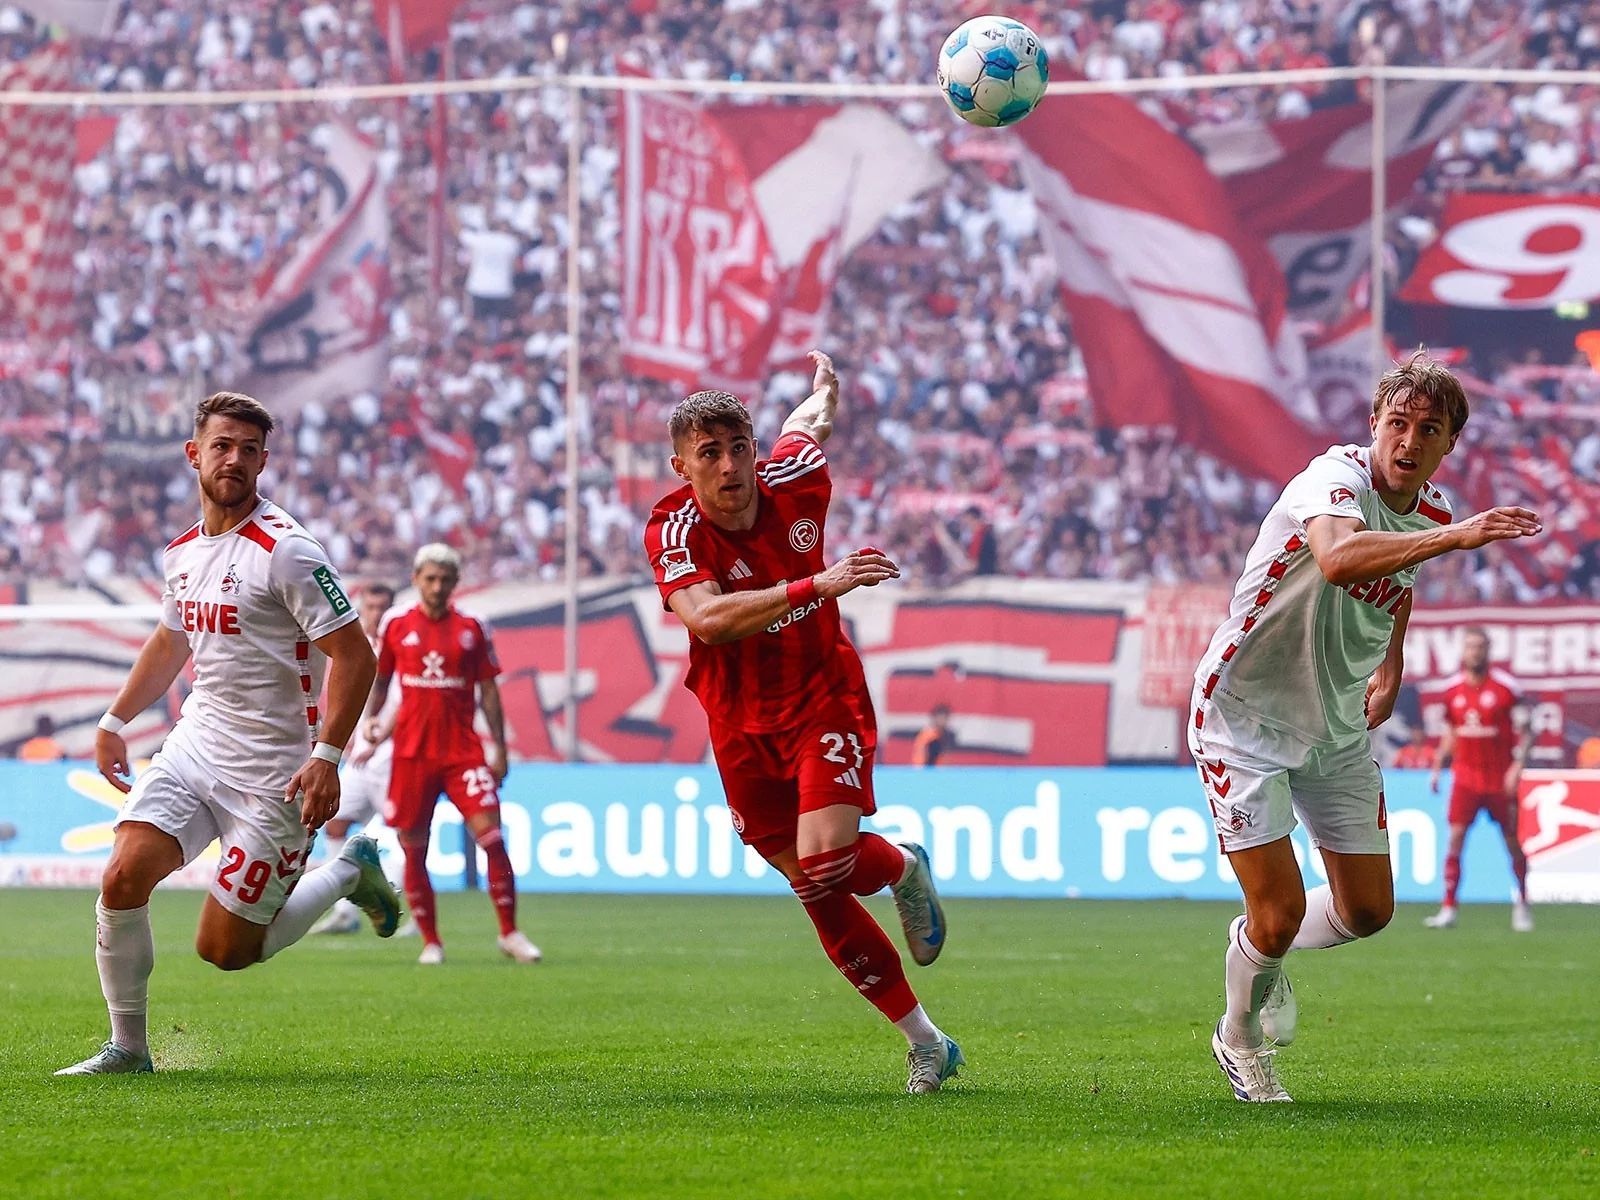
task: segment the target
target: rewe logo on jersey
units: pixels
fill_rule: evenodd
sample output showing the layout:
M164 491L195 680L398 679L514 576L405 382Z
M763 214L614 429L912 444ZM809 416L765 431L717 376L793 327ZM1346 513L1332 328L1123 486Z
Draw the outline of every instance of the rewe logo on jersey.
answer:
M238 622L238 608L234 605L185 600L178 600L177 605L183 629L193 634L198 632L237 635L242 632Z
M1403 585L1392 579L1386 577L1377 580L1365 581L1343 586L1353 599L1363 601L1372 606L1386 611L1392 616L1397 614L1399 609L1412 593L1412 589Z

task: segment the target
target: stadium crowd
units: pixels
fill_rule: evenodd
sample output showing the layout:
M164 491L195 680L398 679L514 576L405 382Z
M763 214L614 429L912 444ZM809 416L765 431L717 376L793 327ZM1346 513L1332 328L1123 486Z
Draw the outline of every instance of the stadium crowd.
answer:
M583 114L584 456L566 462L564 272L567 98L554 90L457 97L450 104L442 280L433 282L429 207L436 179L430 102L343 105L339 111L380 147L392 224L387 385L299 409L278 441L266 492L305 521L349 573L396 575L415 543L442 536L460 545L475 579L561 573L567 470L580 472L582 570L589 575L637 570L640 518L664 485L621 464L659 456L671 388L623 375L618 337L620 257L613 102L593 98ZM921 585L986 574L1229 582L1275 489L1242 477L1160 432L1096 429L1071 328L1028 202L1010 165L962 158L963 129L936 105L908 104L897 113L953 164L948 184L899 209L843 267L825 341L852 379L851 413L832 452L841 482L833 543L884 545ZM308 105L126 109L98 153L76 170L76 333L52 363L31 360L17 328L0 329L0 578L152 576L164 542L193 519L192 479L179 458L185 409L201 390L235 383L250 367L247 318L258 284L314 230L328 111ZM658 75L889 82L932 78L932 50L969 9L950 0L849 4L764 0L568 0L564 5L467 4L450 27L454 72L463 78L613 69L625 61ZM1455 61L1506 33L1510 65L1594 67L1600 59L1600 3L1528 4L1489 0L1322 3L1313 0L1126 1L1002 6L1038 28L1053 57L1097 78L1364 63ZM392 59L370 1L127 0L113 37L80 44L80 85L106 91L291 87L388 81ZM1600 105L1592 89L1484 87L1463 127L1443 143L1414 207L1395 224L1399 268L1434 236L1437 200L1449 187L1600 188ZM1530 374L1527 362L1469 360L1465 366L1494 385L1467 438L1537 451L1552 438L1574 448L1557 464L1577 489L1600 489L1600 435L1581 410L1600 399L1586 368ZM1432 602L1600 594L1600 564L1577 542L1533 568L1494 554L1458 557L1423 575ZM1188 100L1198 120L1306 113L1335 94L1325 87L1220 90ZM0 8L0 56L23 59L46 35L17 9ZM753 406L766 436L805 383L781 375ZM422 434L470 440L472 467L452 475ZM437 74L432 51L405 62L412 79ZM941 273L950 260L984 267Z

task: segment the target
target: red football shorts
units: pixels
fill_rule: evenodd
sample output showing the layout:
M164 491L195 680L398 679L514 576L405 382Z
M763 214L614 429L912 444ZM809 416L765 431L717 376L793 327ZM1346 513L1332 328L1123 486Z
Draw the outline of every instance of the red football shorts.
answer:
M773 733L751 733L710 722L712 746L735 829L744 842L768 858L796 844L798 814L847 803L868 815L876 810L871 775L876 746L876 723L869 705L847 696L829 698L827 705L803 725Z
M1448 809L1448 824L1453 825L1471 825L1480 810L1486 811L1497 824L1505 828L1511 818L1511 805L1515 802L1501 790L1483 790L1466 788L1456 783L1451 790Z
M439 760L395 757L383 816L390 827L402 831L429 828L438 796L445 794L466 820L483 811L498 812L498 799L495 781L483 757Z

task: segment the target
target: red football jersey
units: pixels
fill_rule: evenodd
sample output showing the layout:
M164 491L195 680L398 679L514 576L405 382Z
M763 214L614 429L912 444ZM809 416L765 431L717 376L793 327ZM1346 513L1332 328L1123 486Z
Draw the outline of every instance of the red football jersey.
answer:
M656 505L645 532L645 545L664 604L675 591L703 581L715 582L724 593L763 589L809 577L824 569L823 535L832 482L821 446L808 433L790 432L777 439L771 458L757 464L758 518L750 531L725 531L704 517L689 485L677 489ZM821 698L843 692L856 693L866 713L872 712L860 658L842 628L837 600L819 599L782 617L762 632L721 645L708 645L691 636L690 668L685 682L714 722L752 733L768 733L794 727Z
M397 676L402 691L393 738L396 758L461 759L482 758L482 744L473 727L476 709L476 685L501 673L488 632L481 622L450 608L440 620L430 620L419 605L387 619L381 631L377 674Z
M1446 718L1455 735L1452 768L1456 785L1464 790L1499 793L1503 788L1505 775L1512 762L1512 752L1517 740L1512 710L1521 703L1521 696L1513 680L1499 671L1492 670L1482 683L1474 683L1463 674L1456 677L1443 696Z

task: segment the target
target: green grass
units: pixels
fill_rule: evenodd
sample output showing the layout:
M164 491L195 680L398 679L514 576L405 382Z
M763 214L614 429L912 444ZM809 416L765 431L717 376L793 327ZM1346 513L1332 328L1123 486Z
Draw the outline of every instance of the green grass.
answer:
M442 970L416 967L417 941L381 943L370 936L308 940L265 966L226 976L198 961L190 947L200 896L162 893L153 906L159 965L151 989L156 1076L53 1079L49 1072L91 1053L106 1030L92 956L92 897L85 893L0 891L0 1195L25 1197L576 1196L859 1197L1061 1195L1548 1196L1600 1195L1600 923L1593 909L1540 908L1535 935L1510 935L1507 909L1468 907L1456 932L1423 931L1414 907L1371 943L1293 958L1302 1036L1281 1061L1294 1106L1238 1105L1209 1056L1229 906L1188 903L956 902L949 952L913 979L931 1015L962 1042L971 1066L942 1095L905 1096L902 1041L830 968L792 900L523 897L524 924L547 953L543 966L521 969L495 956L486 897L444 896L441 915L451 958Z

